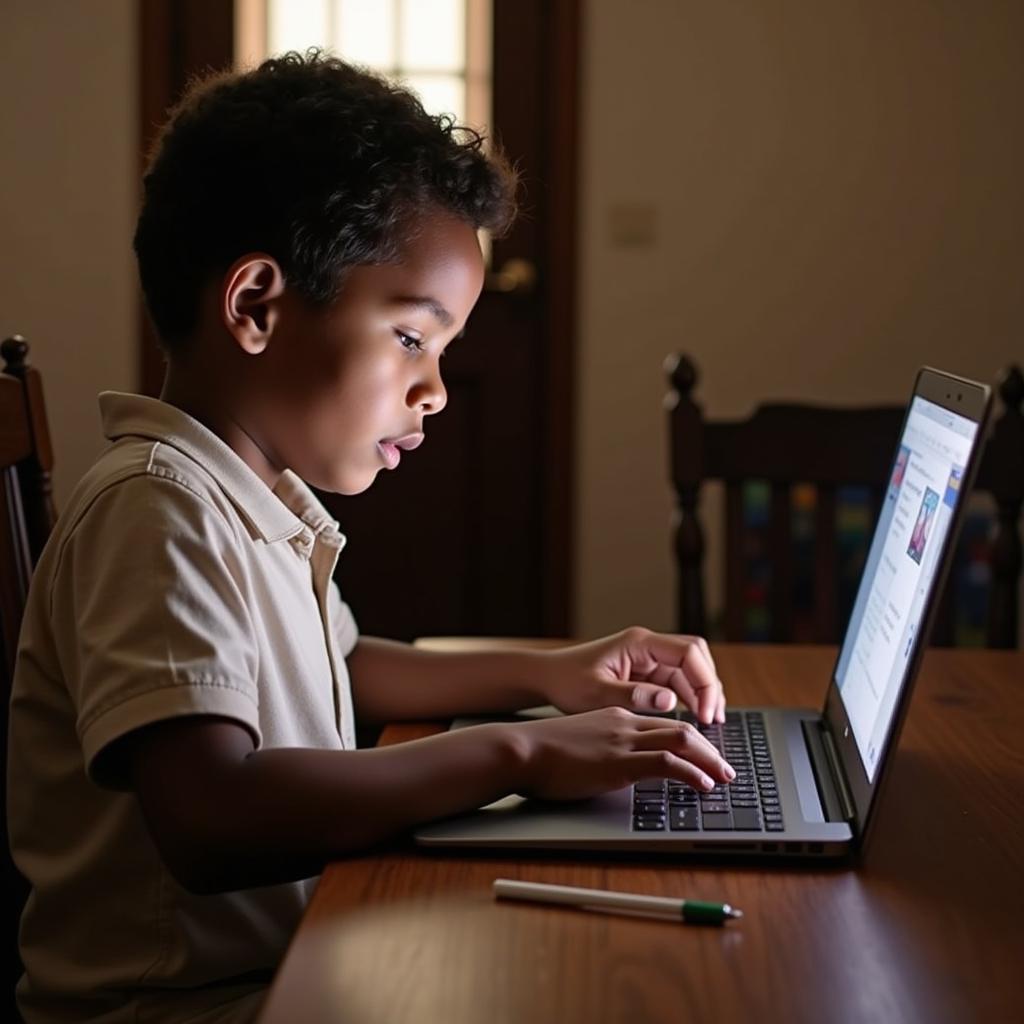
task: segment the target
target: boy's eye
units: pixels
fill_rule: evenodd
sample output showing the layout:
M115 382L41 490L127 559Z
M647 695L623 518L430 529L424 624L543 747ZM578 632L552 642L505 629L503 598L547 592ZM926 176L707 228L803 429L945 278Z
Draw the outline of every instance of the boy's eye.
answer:
M411 351L419 351L421 348L421 339L396 329L395 333L401 345L405 348Z

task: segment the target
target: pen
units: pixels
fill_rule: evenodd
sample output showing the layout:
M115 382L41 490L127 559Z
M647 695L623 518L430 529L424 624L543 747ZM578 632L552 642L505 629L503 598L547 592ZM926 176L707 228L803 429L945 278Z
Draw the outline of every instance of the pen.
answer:
M493 884L494 897L501 899L513 899L569 905L583 909L642 916L687 923L723 924L727 919L743 917L743 912L729 905L703 901L672 898L504 879L496 879Z

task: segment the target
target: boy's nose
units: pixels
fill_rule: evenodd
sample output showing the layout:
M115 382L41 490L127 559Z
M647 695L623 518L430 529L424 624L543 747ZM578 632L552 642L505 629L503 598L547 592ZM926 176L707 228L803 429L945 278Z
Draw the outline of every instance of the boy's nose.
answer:
M440 369L438 368L431 375L416 385L410 395L410 405L422 411L425 416L440 412L445 406L447 402L447 392L440 373Z

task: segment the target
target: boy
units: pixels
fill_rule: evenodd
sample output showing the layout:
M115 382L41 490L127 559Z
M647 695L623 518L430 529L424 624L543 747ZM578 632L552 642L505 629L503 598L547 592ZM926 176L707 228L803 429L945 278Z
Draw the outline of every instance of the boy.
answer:
M22 920L20 1003L28 1021L250 1020L325 862L416 824L518 792L551 799L584 797L657 773L708 788L732 771L693 728L632 711L667 710L680 698L705 721L725 716L723 691L704 641L637 630L554 653L444 655L361 636L330 577L345 539L303 482L355 495L424 440L424 424L446 404L439 358L462 329L481 289L483 270L476 230L502 228L512 214L514 185L501 159L484 156L479 135L427 116L410 94L313 52L269 61L251 73L222 75L195 86L172 115L147 174L135 245L147 304L169 359L162 400L106 393L100 399L107 449L72 495L36 571L25 619L12 703L8 798L13 852L33 889ZM355 750L354 714L369 722L505 710L551 702L570 715L527 724L484 726L385 749Z

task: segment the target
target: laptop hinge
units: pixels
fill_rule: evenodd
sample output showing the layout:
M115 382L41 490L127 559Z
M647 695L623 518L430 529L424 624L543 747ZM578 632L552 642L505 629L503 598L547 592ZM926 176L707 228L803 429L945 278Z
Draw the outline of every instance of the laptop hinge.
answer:
M855 818L855 808L841 766L837 750L830 730L822 725L821 731L824 749L842 806L842 813L844 820L851 821Z
M803 721L802 726L822 806L828 821L853 821L855 814L853 803L843 775L833 739L827 727L820 721Z

